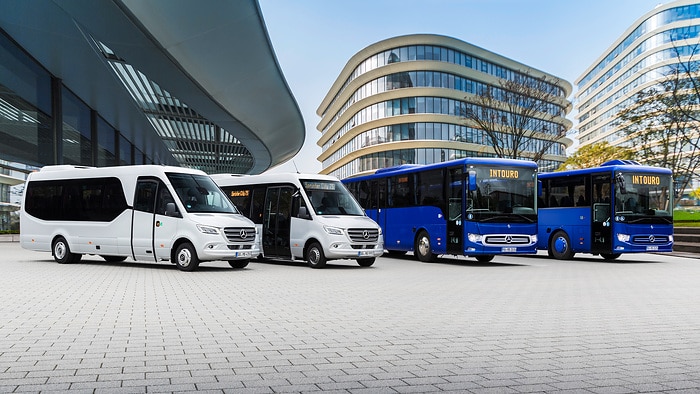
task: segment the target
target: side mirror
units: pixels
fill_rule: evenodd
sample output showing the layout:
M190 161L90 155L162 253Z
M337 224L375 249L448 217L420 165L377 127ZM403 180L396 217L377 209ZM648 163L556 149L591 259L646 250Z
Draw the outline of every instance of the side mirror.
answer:
M621 194L625 194L627 193L626 188L624 176L620 173L617 173L615 177L616 183L618 184L619 188Z
M302 219L311 219L311 217L308 211L307 212L307 207L303 206L299 208L298 217Z
M473 191L477 190L477 182L476 171L469 171L468 176L468 189L469 191Z
M165 216L174 217L180 217L180 215L178 211L177 210L175 203L171 202L170 203L166 203L165 214Z

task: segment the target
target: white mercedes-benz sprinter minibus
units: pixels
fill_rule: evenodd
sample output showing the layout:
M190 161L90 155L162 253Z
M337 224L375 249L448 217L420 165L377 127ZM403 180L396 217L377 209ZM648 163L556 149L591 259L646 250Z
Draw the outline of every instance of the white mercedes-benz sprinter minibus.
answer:
M240 211L254 222L260 233L262 257L289 260L304 259L311 268L322 268L329 259L355 259L360 266L370 267L384 251L383 238L380 227L366 215L354 198L340 181L332 176L314 174L274 173L272 174L250 175L216 174L211 177L230 198Z
M23 248L38 251L50 251L58 263L78 262L83 254L99 255L108 261L123 261L128 257L141 261L170 261L183 271L194 271L201 261L226 260L233 268L243 268L260 253L254 224L240 213L207 174L201 171L177 167L146 165L95 168L64 165L44 167L27 178L20 215L20 243Z

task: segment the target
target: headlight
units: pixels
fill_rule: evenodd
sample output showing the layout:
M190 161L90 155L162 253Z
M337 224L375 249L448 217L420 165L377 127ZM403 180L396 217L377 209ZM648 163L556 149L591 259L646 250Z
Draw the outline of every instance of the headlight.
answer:
M468 233L468 240L471 242L476 243L480 243L482 240L482 235L478 234Z
M343 230L339 228L324 226L324 230L329 234L334 235L343 235Z
M198 224L197 227L199 231L205 234L219 234L219 230L218 228L209 226L201 225Z
M618 233L617 236L618 241L623 242L629 242L630 239L630 235L626 234L624 234Z

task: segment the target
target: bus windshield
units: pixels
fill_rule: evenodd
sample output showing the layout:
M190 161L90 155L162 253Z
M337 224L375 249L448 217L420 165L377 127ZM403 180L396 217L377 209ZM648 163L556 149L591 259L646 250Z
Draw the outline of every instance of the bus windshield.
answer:
M537 221L536 190L536 170L532 168L510 167L479 166L469 169L470 177L476 176L476 190L468 190L466 204L467 218L474 221L488 222L497 221L510 221L533 222Z
M166 173L167 176L187 212L194 213L239 213L236 208L228 198L210 178L206 176L200 175L177 173Z
M616 179L615 213L618 219L630 223L644 223L659 222L659 218L663 222L669 222L672 217L672 196L673 190L671 176L667 174L639 173L626 172L617 172Z
M338 181L324 180L302 180L301 183L316 213L320 215L345 215L364 216L364 212L342 183Z

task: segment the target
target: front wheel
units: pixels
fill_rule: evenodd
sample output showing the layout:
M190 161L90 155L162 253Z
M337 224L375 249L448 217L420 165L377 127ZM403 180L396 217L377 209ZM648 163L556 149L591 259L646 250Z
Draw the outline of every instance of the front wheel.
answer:
M601 257L605 260L607 261L611 261L616 259L620 257L622 255L619 253L611 253L613 254L605 253L601 253Z
M312 268L321 268L325 267L327 261L322 248L320 244L316 242L312 242L309 246L306 253L306 261L308 265Z
M494 257L494 255L477 255L475 257L478 262L486 263L492 261Z
M66 239L62 237L58 237L54 242L52 249L55 261L61 264L72 263L80 261L82 255L72 253Z
M429 234L425 231L420 231L415 241L414 249L414 253L419 261L424 262L433 262L437 260L437 256L432 252Z
M373 265L376 259L377 258L371 257L373 258L367 258L357 259L358 264L363 267L369 267Z
M550 241L549 247L549 251L552 256L557 259L562 260L569 260L573 258L574 254L570 240L567 234L562 231L557 231L552 237Z
M194 271L198 266L200 262L195 249L193 245L187 242L180 244L176 250L174 260L176 265L179 270L184 271Z
M237 269L245 268L248 265L250 261L249 259L244 259L242 260L229 260L228 262L231 267Z

